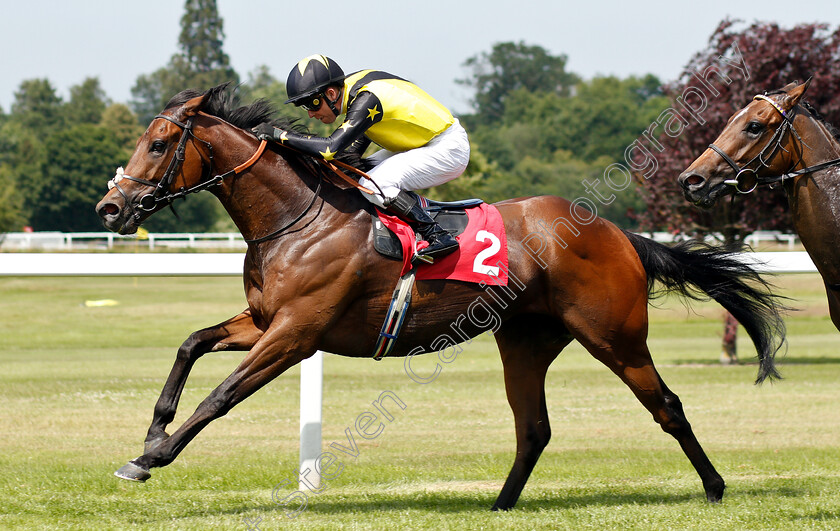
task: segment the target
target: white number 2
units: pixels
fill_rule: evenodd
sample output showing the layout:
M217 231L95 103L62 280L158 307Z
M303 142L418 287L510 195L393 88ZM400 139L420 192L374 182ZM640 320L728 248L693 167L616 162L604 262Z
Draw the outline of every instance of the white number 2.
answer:
M484 261L494 256L501 248L501 244L499 238L494 234L485 230L481 230L476 235L476 242L483 242L489 240L491 243L489 247L483 250L476 255L473 266L474 273L484 274L492 276L498 276L499 271L498 267L485 264Z

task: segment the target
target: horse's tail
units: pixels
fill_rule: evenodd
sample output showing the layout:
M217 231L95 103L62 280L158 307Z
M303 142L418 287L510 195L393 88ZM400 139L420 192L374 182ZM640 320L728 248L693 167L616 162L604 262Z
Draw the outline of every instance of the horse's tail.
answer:
M624 231L637 253L647 274L649 297L655 297L666 292L675 291L690 299L703 300L714 299L733 315L744 328L752 339L758 353L759 369L756 383L761 383L767 378L781 378L775 367L774 356L785 342L785 326L780 314L788 308L781 303L782 297L771 293L771 287L753 267L738 259L736 250L725 247L717 247L695 241L685 241L669 247L635 234ZM654 285L657 280L665 289L656 290Z

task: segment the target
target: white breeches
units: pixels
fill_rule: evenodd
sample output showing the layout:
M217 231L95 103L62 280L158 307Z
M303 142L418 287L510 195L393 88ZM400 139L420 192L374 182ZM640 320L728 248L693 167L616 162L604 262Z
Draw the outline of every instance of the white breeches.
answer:
M373 195L363 194L369 201L381 207L385 206L379 192L379 188L388 200L397 196L400 190L412 191L435 186L445 183L461 175L467 167L470 155L469 141L465 130L457 120L442 133L423 146L404 152L396 153L382 149L374 154L368 159L375 162L376 166L367 173L374 180L378 188L363 176L360 180L361 185L377 193Z

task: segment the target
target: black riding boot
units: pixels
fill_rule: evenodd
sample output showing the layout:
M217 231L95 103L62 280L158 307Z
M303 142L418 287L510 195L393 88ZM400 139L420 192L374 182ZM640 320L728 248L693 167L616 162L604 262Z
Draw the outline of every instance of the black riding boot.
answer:
M401 190L388 206L388 210L396 214L405 221L428 242L429 246L417 252L417 258L428 263L432 263L434 259L454 252L459 246L458 242L450 233L445 230L420 206L416 194Z

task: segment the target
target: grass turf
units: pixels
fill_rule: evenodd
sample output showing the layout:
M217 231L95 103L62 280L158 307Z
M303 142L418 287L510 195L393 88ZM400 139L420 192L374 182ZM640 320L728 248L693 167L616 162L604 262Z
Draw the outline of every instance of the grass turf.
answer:
M719 366L722 313L714 304L696 304L689 313L675 299L663 299L651 313L650 346L662 378L680 397L696 434L728 485L723 504L706 504L700 481L674 440L661 431L624 385L575 343L565 350L549 371L547 394L553 437L525 488L516 509L506 513L489 512L515 455L512 416L506 402L498 353L488 334L475 340L428 385L417 384L406 375L402 360L366 361L326 356L323 445L348 445L345 428L355 434L355 422L385 390L399 397L406 409L391 407L393 421L384 420L382 433L367 441L356 435L357 457L335 451L343 467L321 492L308 494L305 509L292 518L272 500L272 488L295 474L298 457L299 371L289 371L204 430L169 467L155 469L145 485L119 481L111 473L140 452L154 405L180 343L191 331L223 320L245 307L240 280L229 278L0 278L0 392L4 406L0 411L0 528L43 529L614 529L840 529L840 442L838 334L829 321L818 276L789 275L776 278L781 290L799 310L788 317L788 354L779 360L785 380L755 388L753 354L745 333L738 339L742 365ZM183 396L174 427L237 365L242 353L209 354L197 363ZM434 357L416 358L415 372L432 371ZM117 306L86 306L84 301L117 299Z

